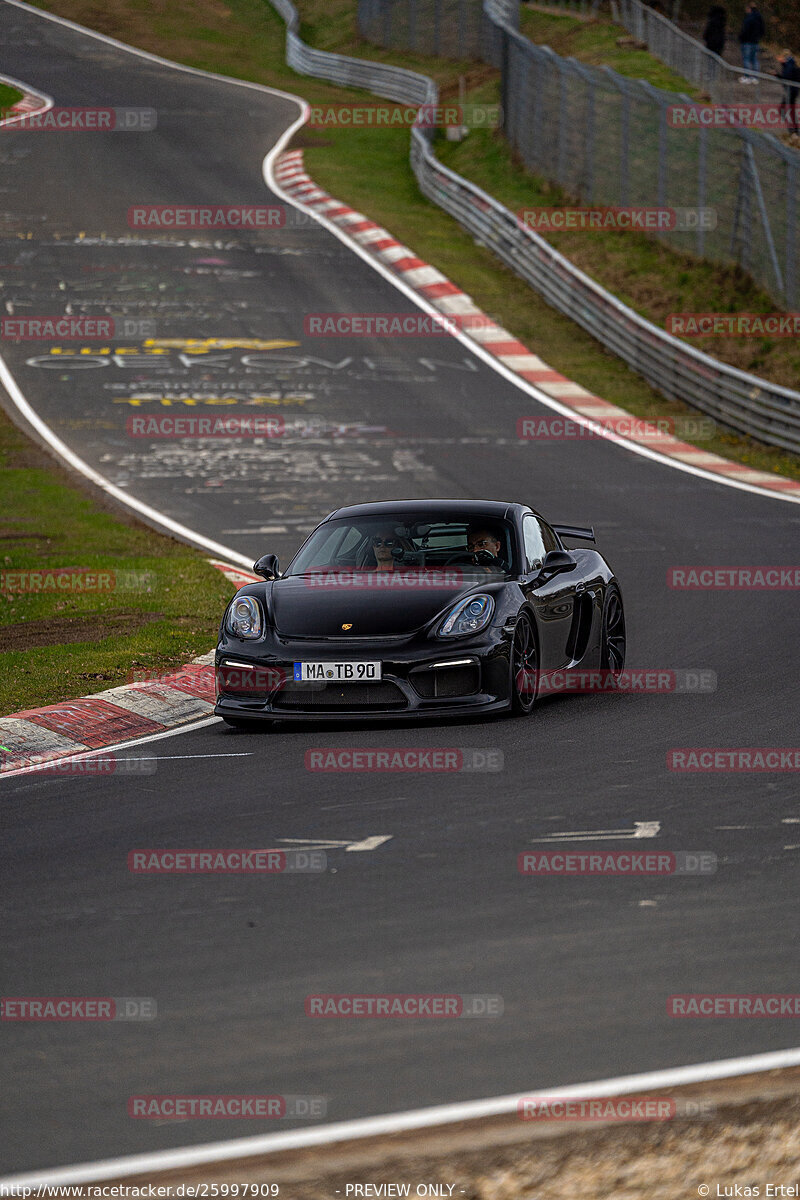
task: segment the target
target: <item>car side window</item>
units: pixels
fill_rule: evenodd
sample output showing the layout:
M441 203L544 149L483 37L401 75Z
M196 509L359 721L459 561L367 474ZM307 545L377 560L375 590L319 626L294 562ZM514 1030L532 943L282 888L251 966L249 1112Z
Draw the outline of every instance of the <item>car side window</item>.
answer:
M546 553L559 548L558 542L554 532L547 523L540 519L537 520L540 529Z
M523 518L523 529L526 564L528 570L534 570L542 564L546 551L544 541L538 520L533 516L529 514Z

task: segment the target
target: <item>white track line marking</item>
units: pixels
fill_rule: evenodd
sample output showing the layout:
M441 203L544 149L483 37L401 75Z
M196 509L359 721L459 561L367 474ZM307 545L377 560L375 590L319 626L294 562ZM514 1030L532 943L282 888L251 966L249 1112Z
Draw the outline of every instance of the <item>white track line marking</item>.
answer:
M184 542L233 560L237 564L250 568L252 564L250 558L196 532L164 515L155 509L118 488L74 453L48 426L33 409L17 384L4 360L0 356L0 379L16 407L25 420L32 426L59 458L118 502L135 511L148 520L150 524L168 531Z
M660 822L653 821L649 822L634 822L634 830L626 830L565 831L530 840L537 843L554 842L635 839L644 839L656 837L660 830Z
M137 512L151 523L170 532L180 539L250 569L251 559L175 521L120 489L87 464L53 433L30 405L4 361L0 356L0 379L14 404L26 421L37 431L56 455L122 505ZM285 99L297 105L302 114L280 137L275 148L282 149L298 127L305 123L309 109L307 102L301 98L274 88L247 81L232 79L222 75L193 68L127 45L117 40L50 13L32 7L18 0L7 0L7 3L41 19L48 20L138 57L176 70Z
M251 81L241 80L176 62L129 45L109 36L47 11L32 6L21 0L3 0L6 4L23 10L29 14L41 19L47 20L114 47L122 51L161 65L201 77L239 86L281 97L302 106L306 110L311 110L305 100L283 90ZM19 84L20 87L28 87L28 84Z
M231 752L229 753L218 753L170 756L151 756L138 758L132 756L124 758L127 761L172 761L192 759L222 758L227 757L243 757L252 756L252 752Z
M229 753L219 753L165 756L125 756L123 761L130 762L181 761L185 760L233 757L245 757L252 756L252 752L233 752ZM53 761L57 762L62 765L76 760L76 755L66 758L35 765L25 770L42 770L46 772L52 771ZM102 762L118 762L119 758L98 758L93 761Z
M198 730L212 724L222 723L222 718L211 716L200 720L124 742L114 744L83 752L70 752L61 758L48 760L46 764L34 764L12 770L0 772L0 782L12 778L42 770L44 766L49 766L52 771L54 764L65 761L75 761L132 747Z
M516 1113L518 1104L523 1099L595 1098L644 1092L793 1067L800 1065L800 1047L774 1052L662 1070L557 1088L456 1103L337 1123L315 1128L272 1133L145 1154L133 1155L0 1178L0 1186L39 1187L85 1183L198 1166L282 1151L405 1132L465 1121Z
M319 849L331 849L342 848L350 852L364 852L373 850L392 839L393 835L373 835L358 841L346 840L320 839L277 838L277 842L302 845Z

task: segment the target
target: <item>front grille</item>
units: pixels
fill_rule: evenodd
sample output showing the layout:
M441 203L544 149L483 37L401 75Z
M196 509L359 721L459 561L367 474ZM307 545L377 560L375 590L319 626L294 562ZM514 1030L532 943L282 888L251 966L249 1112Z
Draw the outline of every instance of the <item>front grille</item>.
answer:
M432 669L417 669L410 672L409 678L418 694L425 699L450 698L475 694L479 689L480 675L478 663Z
M283 644L290 642L335 643L338 647L350 644L356 645L360 648L366 643L378 645L388 645L408 641L411 635L407 633L377 636L375 635L297 635L293 634L289 637L280 637Z
M403 709L407 707L407 701L401 690L392 682L384 680L370 683L352 683L343 685L326 683L322 686L317 682L293 682L286 685L274 698L273 705L274 709L331 710L346 710L351 711L376 709Z

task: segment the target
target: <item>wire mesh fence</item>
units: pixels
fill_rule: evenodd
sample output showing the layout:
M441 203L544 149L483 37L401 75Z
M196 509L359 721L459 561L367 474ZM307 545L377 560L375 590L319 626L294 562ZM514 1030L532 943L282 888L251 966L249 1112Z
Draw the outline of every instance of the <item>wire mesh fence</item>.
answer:
M788 308L798 304L798 219L800 215L800 155L773 136L731 122L729 112L693 103L688 97L663 91L605 68L590 67L534 44L518 32L518 5L512 0L481 6L479 0L359 0L359 28L365 37L394 48L411 48L410 30L415 52L448 56L441 46L458 47L457 56L481 58L501 69L505 135L530 171L560 185L569 196L589 204L612 206L629 205L711 209L715 216L713 229L699 218L695 229L655 231L670 247L722 262L737 261L779 303ZM772 108L776 110L783 93L779 87ZM622 4L644 6L637 0L619 0Z
M655 231L671 248L722 262L737 261L779 302L789 308L797 303L797 216L800 211L800 158L772 137L741 127L713 128L693 122L699 110L685 99L605 69L590 68L509 33L504 94L506 99L505 134L530 171L560 184L568 194L592 205L682 207L713 211L713 228L698 218L696 229Z
M390 47L455 59L478 58L482 56L483 15L481 5L473 0L435 0L421 5L415 0L401 0L388 4L380 0L362 0L358 11L360 31L368 40Z

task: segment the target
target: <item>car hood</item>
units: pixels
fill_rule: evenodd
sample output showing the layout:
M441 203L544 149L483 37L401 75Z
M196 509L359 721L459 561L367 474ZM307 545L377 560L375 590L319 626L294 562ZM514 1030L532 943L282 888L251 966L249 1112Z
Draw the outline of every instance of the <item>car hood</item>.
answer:
M399 578L374 586L362 576L356 581L326 579L318 575L288 577L272 583L270 602L275 628L282 637L383 637L411 633L426 625L443 610L448 609L460 597L481 589L474 578L455 586L411 586Z

